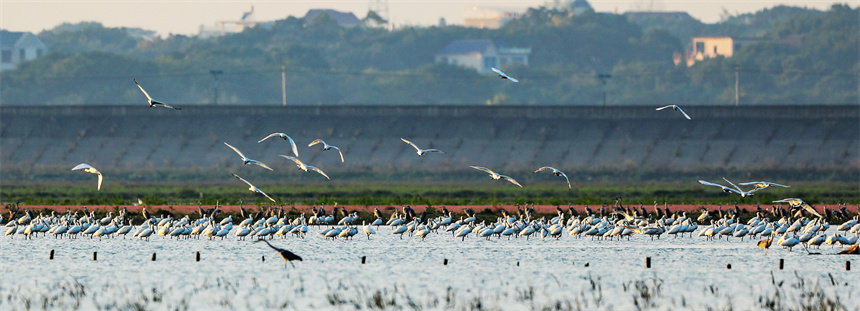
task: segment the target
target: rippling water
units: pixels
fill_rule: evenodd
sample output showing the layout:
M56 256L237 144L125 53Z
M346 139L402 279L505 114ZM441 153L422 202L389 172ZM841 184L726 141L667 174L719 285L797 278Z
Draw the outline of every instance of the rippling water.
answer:
M471 235L463 241L443 233L430 235L425 241L417 237L391 235L390 229L382 226L370 240L360 233L352 240L324 240L313 227L305 239L292 237L271 239L272 244L291 250L305 259L290 266L264 244L238 240L232 234L223 240L194 239L180 240L152 236L150 241L127 238L93 239L82 237L73 240L39 236L26 241L22 236L4 237L0 243L0 310L102 308L137 309L374 309L634 309L797 309L809 304L836 303L846 310L860 310L860 274L855 255L832 256L840 247L822 246L820 256L812 256L798 246L792 252L774 246L767 255L751 241L738 239L709 241L699 237L650 239L644 236L633 236L630 240L600 241L563 235L560 240L547 238L481 239ZM785 270L778 270L779 258L785 259ZM852 261L852 271L845 271L845 261ZM651 257L651 269L645 267L645 257ZM195 262L195 252L201 252L201 262ZM49 260L49 250L55 250L54 260ZM366 264L359 263L362 256L366 256Z

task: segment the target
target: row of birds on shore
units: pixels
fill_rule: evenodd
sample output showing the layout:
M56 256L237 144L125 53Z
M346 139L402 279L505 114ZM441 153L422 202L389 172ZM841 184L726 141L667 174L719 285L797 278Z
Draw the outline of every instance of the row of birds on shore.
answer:
M769 213L786 215L771 221L768 212L760 209L745 223L739 222L739 209L715 213L704 209L696 219L687 216L686 212L669 212L668 207L663 211L655 205L655 213L647 213L643 208L613 207L610 213L604 207L597 213L586 207L585 213L579 213L569 206L567 211L557 207L557 216L552 218L536 217L533 208L519 209L514 215L502 209L495 221L477 221L476 213L468 207L458 221L444 206L439 216L429 217L426 210L420 214L407 206L386 218L377 207L373 212L375 219L369 223L363 220L360 226L358 213L340 209L341 218L335 223L337 208L329 215L324 207L314 208L309 218L303 214L290 220L282 209L272 208L251 214L240 207L242 220L235 225L232 214L216 221L220 209L199 210L199 218L193 219L187 215L176 220L171 216L157 217L143 210L146 221L135 227L127 217L127 209L122 209L115 217L111 211L101 218L85 209L82 218L68 210L64 215L34 216L27 210L21 218L13 219L7 224L6 236L18 234L31 238L50 234L57 238L76 238L79 234L99 239L126 235L141 239L149 239L152 235L173 238L224 238L231 234L240 240L294 236L304 238L312 227L318 227L318 234L327 239L350 239L359 234L366 235L369 240L382 225L391 228L391 234L413 236L425 239L435 233L442 237L449 232L452 237L464 240L471 235L480 238L522 237L559 238L564 234L579 238L586 237L599 240L627 239L636 234L659 238L664 234L676 237L687 234L691 237L701 226L698 235L709 240L720 238L770 238L759 243L769 247L777 236L776 245L791 249L798 245L808 248L823 245L855 245L860 234L860 215L856 215L836 227L836 234L826 235L831 226L824 218L808 218L802 210L794 214L782 212L775 208Z

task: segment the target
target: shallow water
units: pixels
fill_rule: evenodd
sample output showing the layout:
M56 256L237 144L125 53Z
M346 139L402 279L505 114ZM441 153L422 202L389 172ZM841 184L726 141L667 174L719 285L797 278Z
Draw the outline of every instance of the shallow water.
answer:
M824 245L819 251L826 255L812 256L798 246L792 252L774 246L766 256L754 241L737 239L708 241L701 237L651 239L635 234L630 240L600 241L563 235L560 240L548 238L481 239L471 235L462 241L444 233L432 234L425 240L415 237L391 235L391 228L380 227L369 241L361 232L352 240L325 240L314 226L305 238L271 239L272 244L289 249L305 259L287 267L279 255L264 244L238 240L232 233L223 240L194 239L178 240L153 236L149 241L128 238L92 239L81 236L73 240L39 236L26 241L21 235L0 239L0 309L89 309L100 308L141 309L376 309L631 309L793 309L836 302L842 310L860 310L860 276L855 255L831 255L841 248ZM786 260L783 271L778 269L779 258ZM845 261L851 261L852 271L845 271ZM645 267L646 257L651 257L651 269ZM201 252L201 262L195 262L195 252ZM55 250L54 260L49 260L49 250ZM366 255L366 264L359 262Z

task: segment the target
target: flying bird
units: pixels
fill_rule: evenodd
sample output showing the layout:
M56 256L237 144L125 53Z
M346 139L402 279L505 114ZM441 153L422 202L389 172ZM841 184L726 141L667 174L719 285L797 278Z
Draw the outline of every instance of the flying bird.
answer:
M735 193L741 196L741 197L745 197L754 195L751 191L749 192L744 191L739 188L734 184L727 180L728 179L722 178L726 181L736 188L735 189L722 185L701 180L698 181L700 184L719 187L725 192L728 193Z
M233 173L231 173L231 175L245 183L249 186L249 190L253 192L255 192L261 194L273 202L275 202L275 200L273 199L261 190L246 180L237 175Z
M293 154L297 157L299 156L296 144L292 138L284 133L272 133L257 142L260 143L271 137L278 137L289 141Z
M555 168L548 166L542 166L544 167L539 168L532 173L537 173L544 170L550 170L552 174L556 175L557 176L561 176L565 178L569 187L569 190L572 189L571 185L568 178L565 173Z
M767 188L771 186L775 186L787 188L791 186L774 183L763 181L758 181L756 182L751 182L739 183L739 185L743 185L747 186L750 185L754 185L754 189L749 192L752 192Z
M508 181L522 188L522 185L512 178L508 176L499 174L494 172L491 170L484 167L474 166L469 166L472 168L483 171L488 173L492 179L497 180L501 180L503 179Z
M519 82L518 80L514 78L509 76L500 70L496 68L492 67L491 70L497 73L501 79L505 79L509 80L513 82Z
M320 139L316 139L309 144L308 147L310 147L317 144L323 144L323 150L327 151L328 150L333 149L337 150L339 154L342 161L343 163L344 161L344 157L341 151L338 147L331 145L328 144L324 141Z
M675 105L668 105L658 108L655 109L658 110L662 110L667 108L671 108L676 111L678 111L684 115L688 120L691 120L691 117L682 110L679 106Z
M294 157L283 155L278 155L285 158L286 158L295 162L298 168L306 172L313 171L317 172L325 177L330 180L329 176L326 175L322 170L318 168L313 166L307 165L300 160Z
M811 206L802 200L798 198L787 198L782 200L772 201L775 203L788 203L791 207L795 208L802 207L808 212L815 215L820 218L824 217L819 213Z
M296 260L298 261L302 261L302 258L288 250L277 247L274 246L267 241L263 239L260 239L255 241L256 242L264 241L268 246L278 252L285 261L285 268L286 266L287 261L288 262L295 267L292 261Z
M103 175L96 169L90 165L89 164L81 163L73 168L72 170L83 170L83 171L88 173L97 174L98 176L98 181L97 188L100 192L100 188L102 184L103 179Z
M145 95L147 97L150 108L157 106L162 106L166 108L169 108L177 110L181 110L181 108L171 106L153 99L152 98L139 84L136 80L137 79L133 78L134 82Z
M401 138L402 141L410 145L417 150L416 152L420 158L422 156L426 153L429 152L435 152L444 154L446 153L442 151L437 149L422 149L420 148L410 141L403 138Z
M243 164L247 165L248 164L254 164L262 167L267 169L271 171L273 171L273 169L272 169L263 163L246 157L243 153L236 148L229 144L225 142L223 143L230 148L242 157Z

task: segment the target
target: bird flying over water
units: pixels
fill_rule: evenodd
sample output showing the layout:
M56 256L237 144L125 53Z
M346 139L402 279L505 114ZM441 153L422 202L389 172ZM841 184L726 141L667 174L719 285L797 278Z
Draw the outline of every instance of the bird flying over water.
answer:
M532 173L537 173L544 170L550 170L552 174L563 177L565 178L569 187L569 190L572 189L571 185L568 178L565 173L555 168L548 166L544 166L540 168L539 168Z
M231 175L245 183L249 186L249 190L253 192L261 194L273 202L275 202L275 200L273 199L261 190L246 180L237 175L233 173L231 173Z
M515 180L509 176L503 175L496 173L489 169L484 167L474 166L469 166L472 168L483 171L488 173L492 179L497 180L506 180L522 188L522 185L520 184Z
M724 178L723 179L730 184L735 187L735 189L722 185L701 180L698 181L700 184L719 187L725 192L730 193L735 193L741 196L741 197L745 197L754 195L751 191L747 192L742 190L736 185Z
M403 138L401 138L402 141L410 145L417 150L416 152L420 158L422 156L426 153L429 152L435 152L444 154L446 153L442 151L437 149L422 149L418 147L413 143L410 141Z
M327 151L328 150L333 149L337 150L339 154L342 161L343 163L344 161L344 157L341 151L338 147L331 145L328 144L324 141L320 139L316 139L309 144L308 147L310 147L317 144L323 144L323 150Z
M85 163L81 163L73 168L72 170L83 170L83 171L88 173L97 174L98 176L97 190L99 190L100 192L100 188L102 184L103 179L103 175L96 169L90 165Z
M171 106L153 99L152 98L140 85L136 80L137 79L133 78L134 82L145 95L147 97L150 108L157 106L162 106L166 108L169 108L177 110L181 110L181 108Z
M289 156L283 155L278 155L285 158L286 158L295 162L298 168L306 172L313 171L317 172L325 177L330 180L329 176L326 175L322 170L318 168L313 166L307 165L297 158Z
M267 169L271 171L273 171L273 169L272 169L263 163L246 157L243 153L236 148L229 144L225 142L223 143L230 148L242 157L243 164L254 164L262 167Z
M272 137L278 137L289 141L293 154L297 157L299 156L296 144L292 138L284 133L276 133L278 132L270 134L269 135L258 141L258 143L260 143L265 140Z
M691 120L690 116L685 113L679 106L675 105L668 105L658 108L655 109L658 110L662 110L667 108L671 108L676 111L678 111L684 115L688 120Z
M519 82L518 80L514 78L509 76L500 70L496 68L492 67L491 70L497 73L501 79L505 79L509 80L513 82Z

